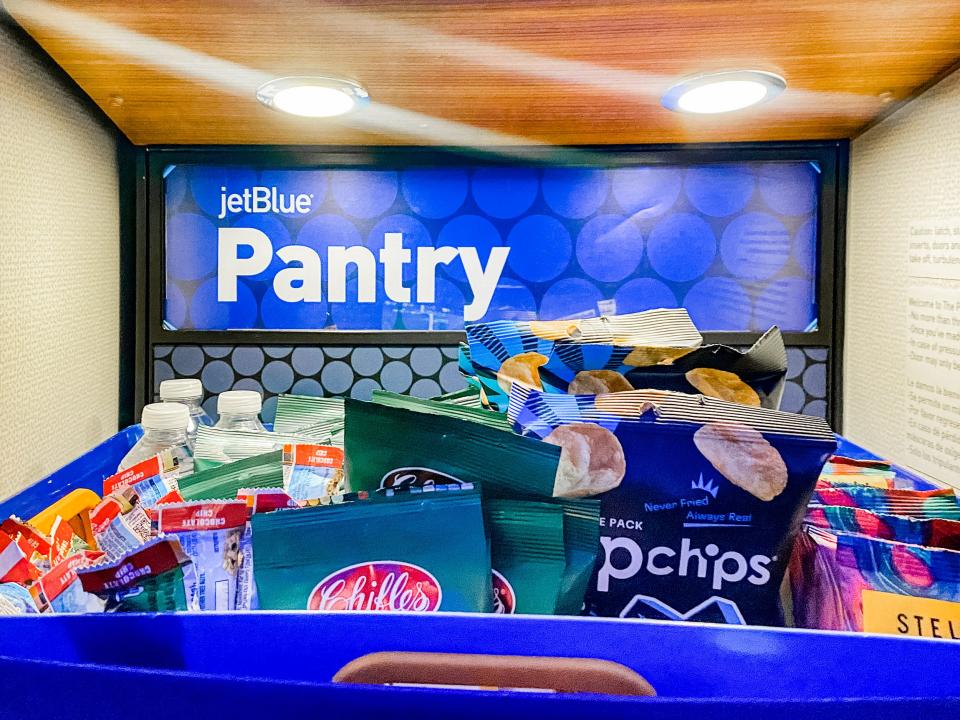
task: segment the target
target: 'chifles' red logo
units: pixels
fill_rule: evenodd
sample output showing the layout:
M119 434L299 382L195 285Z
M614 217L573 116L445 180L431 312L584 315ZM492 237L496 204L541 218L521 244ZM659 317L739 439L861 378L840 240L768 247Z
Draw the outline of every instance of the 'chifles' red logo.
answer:
M504 575L493 568L492 573L493 603L493 612L497 614L514 614L516 607L516 595L514 589Z
M310 595L307 606L309 610L328 611L430 612L438 610L441 603L442 593L440 585L434 576L422 568L412 564L394 561L376 561L349 566L329 575L316 585Z

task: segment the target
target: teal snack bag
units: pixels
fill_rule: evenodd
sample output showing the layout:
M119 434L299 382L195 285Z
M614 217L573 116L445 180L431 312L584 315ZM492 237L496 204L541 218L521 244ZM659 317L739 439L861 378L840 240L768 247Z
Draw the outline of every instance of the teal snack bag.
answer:
M554 503L511 500L487 500L484 509L491 541L491 556L494 612L500 614L526 613L531 614L554 614L565 570L564 531L564 515L562 506Z
M351 500L347 495L344 502L254 515L252 522L255 565L254 572L260 609L279 610L418 612L451 611L490 612L492 595L489 547L485 534L479 492L470 486L440 486Z
M470 420L347 399L345 433L346 479L352 491L372 491L389 488L418 487L447 484L481 483L486 496L540 499L553 496L561 449L557 447ZM456 408L461 412L470 408Z
M562 508L564 517L564 534L565 568L555 611L557 615L579 615L583 609L585 596L591 579L600 549L600 523L601 501L592 499L560 499L559 503Z
M237 491L246 488L284 488L284 482L281 450L269 452L243 460L208 469L183 479L180 485L180 494L184 501L233 499L237 497Z

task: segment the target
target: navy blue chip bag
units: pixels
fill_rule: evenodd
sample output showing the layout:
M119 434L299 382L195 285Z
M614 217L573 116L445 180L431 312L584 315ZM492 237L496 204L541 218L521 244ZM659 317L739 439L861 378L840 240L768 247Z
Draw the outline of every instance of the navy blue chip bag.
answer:
M828 423L819 418L736 404L698 395L645 390L596 395L563 395L544 393L516 384L511 392L508 416L517 431L562 447L557 483L567 485L569 494L601 496L600 551L587 594L584 613L597 616L701 621L734 624L784 625L779 593L792 545L823 465L837 447Z

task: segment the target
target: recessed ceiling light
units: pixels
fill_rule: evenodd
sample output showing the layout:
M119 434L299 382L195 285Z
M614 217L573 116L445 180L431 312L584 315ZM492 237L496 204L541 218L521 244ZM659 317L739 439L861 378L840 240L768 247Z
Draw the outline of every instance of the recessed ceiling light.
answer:
M259 87L256 94L258 99L262 104L279 111L295 115L309 117L330 117L342 115L369 101L369 95L363 87L352 81L340 78L319 76L289 77L275 79Z
M772 100L786 88L786 81L780 76L770 72L751 70L735 70L697 75L686 78L674 85L663 95L662 106L674 111L699 114L717 114L735 111Z

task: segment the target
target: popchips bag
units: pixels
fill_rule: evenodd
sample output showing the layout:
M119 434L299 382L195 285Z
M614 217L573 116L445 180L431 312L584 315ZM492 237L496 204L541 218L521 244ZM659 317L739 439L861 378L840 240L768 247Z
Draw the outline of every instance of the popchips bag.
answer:
M599 394L646 388L701 394L743 404L775 408L779 407L787 365L786 352L780 331L773 327L745 352L722 345L701 346L702 339L684 309L661 309L628 315L603 317L577 321L497 321L466 325L467 346L461 346L460 365L469 382L483 390L491 408L505 411L513 382L550 393Z
M519 431L563 447L559 474L566 486L585 495L601 493L600 559L588 590L585 611L591 615L777 625L784 623L778 593L793 540L822 466L836 448L835 437L822 419L735 404L704 397L658 391L637 391L595 396L550 395L515 385L507 414Z
M468 485L413 488L408 492L342 497L343 502L255 515L252 520L256 584L260 609L405 612L460 611L489 612L492 598L490 558L478 492Z

